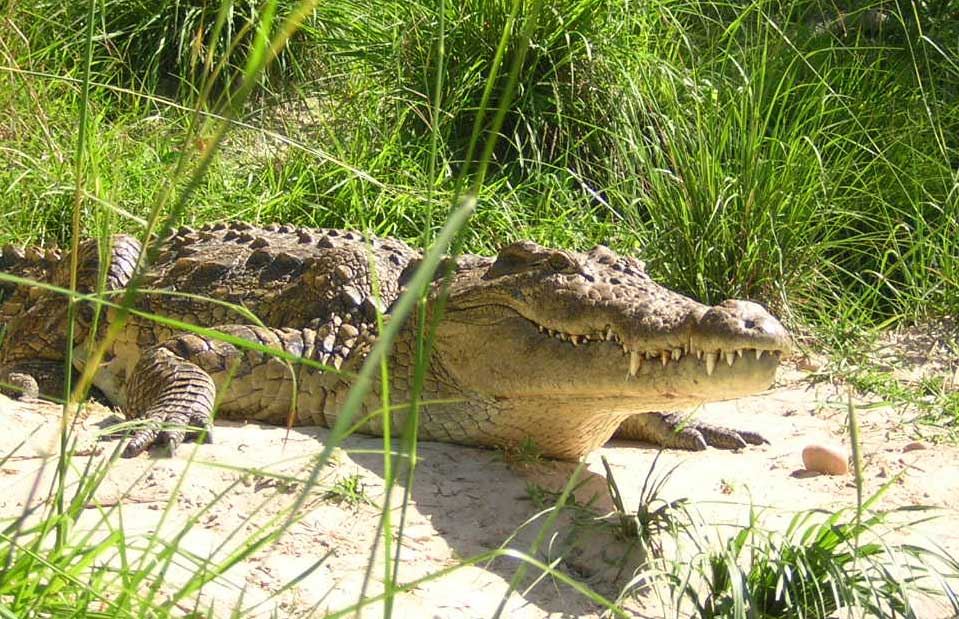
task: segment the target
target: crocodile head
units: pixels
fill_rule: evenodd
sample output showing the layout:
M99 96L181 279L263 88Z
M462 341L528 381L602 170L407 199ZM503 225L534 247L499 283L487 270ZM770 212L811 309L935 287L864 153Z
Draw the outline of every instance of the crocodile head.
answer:
M437 328L434 359L454 384L482 409L468 415L473 419L498 418L497 428L518 427L513 436L472 437L474 441L505 444L531 437L547 456L579 458L607 440L622 420L635 413L684 409L705 402L738 397L765 389L771 382L781 358L790 352L790 340L783 326L759 304L731 299L711 308L660 286L646 274L642 261L618 255L601 245L583 253L551 249L526 241L505 247L494 260L469 264L454 273L443 317Z

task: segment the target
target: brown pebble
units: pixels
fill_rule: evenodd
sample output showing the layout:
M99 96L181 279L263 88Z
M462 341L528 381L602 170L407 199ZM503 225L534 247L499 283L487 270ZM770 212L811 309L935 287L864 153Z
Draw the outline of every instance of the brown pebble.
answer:
M904 453L912 451L928 449L928 446L923 443L919 441L913 441L904 446L902 450Z
M848 473L848 459L844 451L837 447L818 444L810 444L805 447L802 452L802 458L804 466L808 470L833 475L844 475Z

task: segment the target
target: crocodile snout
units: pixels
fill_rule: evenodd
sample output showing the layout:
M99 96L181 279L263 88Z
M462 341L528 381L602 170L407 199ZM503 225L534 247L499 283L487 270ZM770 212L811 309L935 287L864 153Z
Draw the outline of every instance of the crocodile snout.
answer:
M780 353L783 358L791 353L791 340L784 326L758 303L738 300L728 300L710 308L701 316L694 329L692 339L696 347L705 350L724 350L749 348Z

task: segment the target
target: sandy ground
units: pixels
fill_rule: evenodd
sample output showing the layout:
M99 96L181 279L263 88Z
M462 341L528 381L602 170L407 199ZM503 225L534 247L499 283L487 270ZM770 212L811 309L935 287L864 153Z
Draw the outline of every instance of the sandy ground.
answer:
M273 473L305 479L329 434L322 428L283 429L252 424L218 423L214 445L186 446L173 459L154 454L116 463L96 495L101 507L119 506L131 548L159 527L164 538L172 541L190 517L197 521L179 544L201 557L223 557L238 541L230 532L256 533L295 499L303 485L277 479ZM846 388L811 380L808 364L782 370L779 382L768 392L746 399L708 405L700 413L706 420L762 431L772 444L733 453L711 449L701 453L665 452L657 471L680 465L664 487L666 499L687 497L710 522L745 522L751 505L760 506L772 527L786 522L795 509L844 507L856 503L852 476L811 475L803 471L800 454L807 443L820 439L845 446ZM348 439L321 472L320 482L278 541L230 570L223 582L205 592L223 610L230 608L243 590L243 604L257 616L343 609L354 603L362 589L384 497L381 439L359 436ZM573 467L566 463L508 464L496 452L424 442L408 511L399 580L405 583L456 564L461 560L503 546L515 531L522 529L508 546L527 551L542 520L521 528L540 509L531 498L530 488L562 489ZM959 557L959 447L916 435L916 428L902 412L879 406L860 411L867 493L901 474L881 503L882 507L923 504L943 507L942 516L921 531ZM51 404L15 402L0 396L0 412L5 430L0 437L0 454L15 454L0 467L0 518L10 518L42 500L49 486L36 480L51 478L60 410ZM491 617L519 563L503 557L493 563L470 566L418 586L396 598L394 617ZM612 443L589 457L586 482L575 495L582 502L594 495L600 512L609 506L600 456L608 458L628 506L634 506L656 450L648 446ZM555 579L545 578L532 589L510 594L503 617L599 617L602 609ZM609 529L600 529L559 568L606 593L614 592L609 564L623 548ZM95 433L110 420L110 411L94 405L83 423L81 445L104 456L116 443L94 442ZM338 481L356 476L368 501L351 504L326 494ZM625 604L636 616L658 616L653 601L641 597ZM92 501L78 528L97 526L104 516ZM366 588L367 596L381 592L382 566L377 562ZM564 537L562 531L538 555L551 560ZM270 599L270 593L320 563L295 586ZM942 605L923 606L923 617L952 616ZM168 575L173 582L195 568L185 563ZM926 449L904 450L908 443L921 440ZM374 604L362 616L378 616L383 610ZM188 467L186 481L176 491L176 481ZM171 513L163 516L172 496L176 498ZM402 499L399 488L392 497L394 506ZM73 464L81 468L87 458L79 456ZM956 371L941 364L934 371Z

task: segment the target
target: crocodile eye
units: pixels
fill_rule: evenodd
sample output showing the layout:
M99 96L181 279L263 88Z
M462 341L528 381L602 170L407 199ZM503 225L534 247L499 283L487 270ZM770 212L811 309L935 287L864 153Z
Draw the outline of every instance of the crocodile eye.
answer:
M550 267L557 271L567 271L576 265L571 258L566 254L562 252L553 252L548 259L548 263Z

